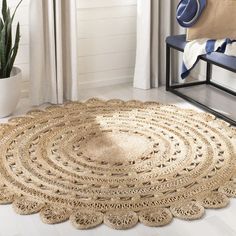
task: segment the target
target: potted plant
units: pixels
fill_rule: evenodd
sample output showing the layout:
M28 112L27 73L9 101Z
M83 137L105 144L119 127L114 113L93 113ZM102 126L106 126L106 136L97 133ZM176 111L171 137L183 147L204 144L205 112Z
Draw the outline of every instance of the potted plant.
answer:
M20 96L21 84L21 80L22 74L20 68L14 67L14 63L16 58L19 46L20 38L20 26L18 22L16 29L15 38L13 42L13 32L12 26L16 11L23 0L21 0L15 9L14 13L11 15L10 9L7 4L7 0L2 0L2 14L0 18L0 117L5 117L10 115L15 109L18 103Z

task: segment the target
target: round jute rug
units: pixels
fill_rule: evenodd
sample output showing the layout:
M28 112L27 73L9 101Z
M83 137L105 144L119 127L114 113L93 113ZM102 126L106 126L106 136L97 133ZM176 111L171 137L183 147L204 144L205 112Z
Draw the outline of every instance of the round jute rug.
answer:
M0 124L0 204L7 204L12 203L15 211L20 214L31 214L39 212L43 222L51 224L62 222L69 219L74 226L79 229L88 229L103 223L115 229L126 229L135 226L139 221L145 225L154 227L169 224L174 217L189 220L201 218L204 214L205 208L221 208L227 206L230 197L236 197L236 128L231 127L226 123L209 114L196 112L192 110L185 110L169 105L164 105L154 102L123 101L119 100L102 101L97 99L91 99L84 103L68 103L61 107L53 105L45 110L38 110L30 111L26 116L11 119L8 124Z

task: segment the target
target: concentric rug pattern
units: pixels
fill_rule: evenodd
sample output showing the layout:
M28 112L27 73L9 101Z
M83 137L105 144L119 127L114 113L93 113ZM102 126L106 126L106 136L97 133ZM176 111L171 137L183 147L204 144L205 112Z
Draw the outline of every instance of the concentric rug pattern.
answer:
M91 99L84 103L68 103L61 107L55 106L50 107L45 110L36 110L29 112L26 116L11 119L8 124L1 124L0 129L0 204L12 204L15 211L20 214L28 214L39 213L43 222L50 224L60 223L69 219L74 226L79 229L88 229L103 223L115 229L127 229L133 227L139 222L147 226L155 227L169 224L174 217L189 220L197 219L202 217L206 208L222 208L228 205L230 197L236 197L236 129L208 114L182 109L169 105L163 105L153 102L144 103L136 101L125 102L118 100L103 101L96 99Z

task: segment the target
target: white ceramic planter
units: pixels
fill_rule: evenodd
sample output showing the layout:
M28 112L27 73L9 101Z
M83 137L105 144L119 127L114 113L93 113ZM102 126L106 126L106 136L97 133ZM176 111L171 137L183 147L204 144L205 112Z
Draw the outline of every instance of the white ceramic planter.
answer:
M21 86L21 82L22 74L20 69L16 67L14 67L11 74L11 77L7 78L0 79L0 116L1 118L6 117L12 114L14 111L19 101L20 97Z

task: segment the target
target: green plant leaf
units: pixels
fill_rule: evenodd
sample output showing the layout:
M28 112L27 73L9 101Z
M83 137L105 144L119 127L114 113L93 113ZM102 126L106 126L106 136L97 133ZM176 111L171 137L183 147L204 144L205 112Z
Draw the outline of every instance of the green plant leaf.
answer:
M11 72L16 58L19 46L20 38L20 25L19 23L17 24L16 33L14 44L13 45L12 32L12 26L15 15L18 8L22 2L24 0L20 0L16 7L12 16L11 15L10 9L7 5L7 0L3 0L2 5L2 17L0 17L0 78L5 78L10 77Z
M15 39L15 41L14 45L15 45L13 49L12 57L11 57L9 65L6 65L8 69L7 70L7 76L9 77L15 61L17 54L19 46L20 38L20 25L18 22L17 27Z
M14 19L15 15L18 8L21 4L23 0L21 0L16 7L12 16L12 22Z
M0 54L1 64L2 74L2 78L6 77L5 76L6 58L6 49L5 51L6 47L5 49L6 43L5 41L6 37L6 29L7 25L5 24L1 32L0 37Z
M7 1L6 0L2 0L2 14L4 22L6 21L7 15Z
M0 18L0 32L1 32L4 26L4 24L2 18Z
M6 20L7 27L6 40L6 56L8 59L11 55L10 54L12 47L12 21L10 13L10 9L8 12L7 22Z

